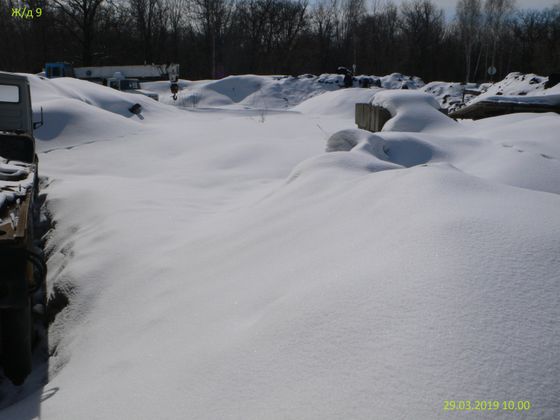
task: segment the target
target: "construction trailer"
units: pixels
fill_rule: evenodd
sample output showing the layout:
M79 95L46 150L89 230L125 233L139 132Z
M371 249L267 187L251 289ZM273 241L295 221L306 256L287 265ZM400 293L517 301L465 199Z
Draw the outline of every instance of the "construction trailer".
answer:
M0 363L3 367L4 375L17 385L21 384L31 371L31 363L32 343L34 335L33 327L32 304L46 277L46 266L41 252L34 244L34 224L38 216L37 206L38 190L38 161L35 149L33 130L43 123L33 123L29 83L26 77L7 73L0 72Z

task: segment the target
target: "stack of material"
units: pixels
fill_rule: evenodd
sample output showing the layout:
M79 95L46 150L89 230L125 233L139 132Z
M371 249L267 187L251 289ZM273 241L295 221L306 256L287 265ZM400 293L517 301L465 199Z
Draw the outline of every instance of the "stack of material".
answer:
M454 110L448 114L454 118L478 119L514 113L527 112L535 113L552 112L560 113L560 86L557 81L557 77L553 75L547 78L533 74L510 73L504 80L489 86L480 86L486 91L472 100L464 107Z
M547 96L522 96L518 97L512 96L491 96L448 114L453 118L478 119L507 114L523 112L538 112L536 113L551 112L560 113L560 95L551 95Z
M8 161L0 157L0 230L5 223L11 224L13 229L17 221L14 218L14 213L11 209L18 206L18 200L23 201L32 188L34 178L33 165L20 162Z

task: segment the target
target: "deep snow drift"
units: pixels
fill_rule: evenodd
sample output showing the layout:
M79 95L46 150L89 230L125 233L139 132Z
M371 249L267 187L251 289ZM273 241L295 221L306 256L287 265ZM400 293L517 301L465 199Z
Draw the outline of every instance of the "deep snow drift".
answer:
M63 92L50 98L31 92L55 118L48 129L61 133L40 145L41 150L57 149L40 155L42 174L49 176L48 206L57 224L49 239L49 285L66 291L71 300L50 328L50 378L43 390L2 388L6 399L0 418L89 419L362 419L507 418L558 419L560 336L559 328L560 250L560 117L555 114L519 114L472 122L453 122L438 111L434 99L417 92L349 89L316 95L285 112L263 113L261 108L231 113L231 102L222 110L178 110L147 102L144 121L118 114L130 96L92 87L61 79L56 86L75 90L81 101ZM527 413L444 413L443 400L462 400L530 400L533 408ZM396 115L379 134L353 129L352 103L368 100L384 104ZM97 117L97 124L91 127L82 109ZM66 111L72 124L58 115ZM63 149L66 142L80 146Z
M175 109L165 106L143 95L125 93L86 81L70 78L48 79L33 75L27 75L31 86L34 116L34 120L39 120L42 107L44 118L47 123L35 131L35 136L39 141L39 148L43 150L61 147L71 147L81 143L118 138L139 131L145 119L161 118L176 113ZM130 112L128 108L137 103L142 106L143 111L141 116L137 116Z

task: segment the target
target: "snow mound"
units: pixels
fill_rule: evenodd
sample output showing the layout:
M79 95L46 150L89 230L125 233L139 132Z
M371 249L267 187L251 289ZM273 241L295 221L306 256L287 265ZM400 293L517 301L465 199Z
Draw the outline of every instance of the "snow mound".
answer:
M454 127L457 124L451 119L439 111L439 105L436 99L431 95L422 92L407 90L393 91L387 90L376 93L372 101L372 104L383 107L389 111L392 117L383 127L383 131L419 132L421 131Z
M236 104L241 102L250 96L260 91L269 78L250 75L242 76L230 76L223 79L205 82L200 82L189 85L190 89L179 93L177 104L185 107L193 97L198 97L198 106L207 107L218 107Z
M183 89L179 92L177 101L173 101L169 93L169 82L150 82L141 84L147 89L159 93L161 102L186 107L230 107L260 109L286 109L294 107L309 99L327 92L338 91L343 87L343 76L338 74L323 74L319 76L307 74L299 76L271 76L249 75L231 76L218 80L191 81L181 80L178 85ZM399 89L405 85L410 89L416 89L424 85L420 78L416 77L405 76L399 73L394 73L383 77L362 75L354 77L353 86L357 88L363 78L378 80L383 88L392 89Z
M323 81L320 77L314 76L307 77L306 75L298 77L284 76L270 76L243 75L239 76L229 76L220 80L194 81L180 81L179 85L182 90L179 92L177 101L173 101L169 95L169 82L158 82L142 83L149 89L159 92L164 102L185 107L223 107L232 106L241 108L272 109L284 109L298 104L309 97L328 91L334 90L339 88L338 84L330 84Z
M133 115L128 109L133 105L138 103L142 106L143 114L148 115L169 112L169 109L165 106L152 99L140 94L133 94L119 91L96 83L73 78L62 78L48 79L32 75L25 74L30 82L30 84L33 102L39 104L50 100L64 98L76 100L101 109L130 119Z
M297 77L287 76L274 78L271 83L265 84L260 92L255 93L252 97L244 101L242 105L258 108L264 107L282 109L293 107L310 98L324 93L338 90L340 88L338 84L331 84L327 83L320 77L309 75L304 75Z
M71 147L76 145L113 137L124 136L139 129L142 123L148 123L157 118L173 115L176 110L143 95L121 92L92 82L71 78L48 79L34 75L24 74L30 82L31 96L35 121L39 121L42 108L44 119L44 125L35 131L35 138L49 143L39 143L39 150L48 150L58 147ZM135 104L142 105L142 111L140 115L135 115L128 109Z
M34 110L35 120L38 120L41 106L43 108L44 118L44 125L35 131L35 139L50 143L38 143L41 150L49 149L53 147L61 145L70 147L86 141L90 141L104 137L111 137L133 132L138 129L138 122L130 118L124 118L117 114L89 105L83 101L63 98L50 100L46 102L34 102Z
M482 86L486 88L483 94L478 97L478 99L491 96L498 96L502 95L511 96L527 96L544 95L548 94L549 89L545 89L544 85L549 78L533 74L525 74L517 72L513 72L509 74L502 80L493 84Z
M439 161L445 154L439 147L427 141L413 135L405 133L372 133L364 130L354 129L348 129L337 132L330 137L327 142L326 152L347 151L358 152L370 154L378 159L390 162L402 168L406 167L410 167L431 162Z
M326 115L336 115L342 117L346 117L353 118L355 111L355 103L370 102L373 97L380 89L349 88L326 93L311 98L291 109L305 114Z
M478 87L475 83L466 85L456 82L445 82L435 81L427 84L419 90L423 92L433 95L439 103L440 107L446 109L452 109L463 104L463 97L465 102L467 102L475 97L473 94L464 94L465 88L470 89L477 89Z
M334 171L340 170L344 172L344 176L378 172L386 170L402 168L401 166L388 162L375 156L362 153L348 153L336 151L332 153L316 156L308 159L297 165L287 178L286 185L306 179L308 183L310 179L317 184L322 184L325 175L329 176Z
M367 142L370 136L374 136L373 134L363 130L351 129L345 129L337 132L330 136L327 141L326 152L345 151L350 151L359 144L363 144ZM380 152L383 153L382 146Z
M416 103L409 107L401 105L400 100L406 101L406 94L402 97L401 92L383 91L378 94L386 94L400 97L395 101L382 100L376 96L375 100L389 107L395 113L403 117L393 125L407 128L408 132L388 130L376 133L353 129L336 132L327 141L327 152L342 151L369 153L378 159L387 161L402 167L410 167L425 164L447 164L467 174L485 179L489 181L531 190L560 194L560 145L557 140L556 130L560 130L560 116L553 113L545 114L521 114L509 115L460 124L454 122L438 112L434 114L420 112ZM442 117L451 121L451 123L439 121Z

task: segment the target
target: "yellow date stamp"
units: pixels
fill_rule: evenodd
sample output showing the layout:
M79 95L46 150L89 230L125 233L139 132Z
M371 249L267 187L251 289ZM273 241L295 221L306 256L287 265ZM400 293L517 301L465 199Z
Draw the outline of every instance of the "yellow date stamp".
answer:
M529 411L531 408L531 402L527 400L443 400L443 410L446 411Z

